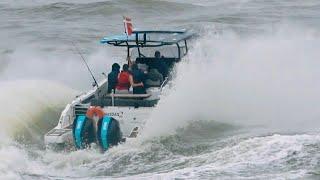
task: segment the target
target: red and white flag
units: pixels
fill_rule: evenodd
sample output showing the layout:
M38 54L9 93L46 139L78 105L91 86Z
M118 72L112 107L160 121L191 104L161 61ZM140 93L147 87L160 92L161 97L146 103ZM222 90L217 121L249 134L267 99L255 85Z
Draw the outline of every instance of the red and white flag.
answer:
M131 18L127 17L124 16L124 21L125 33L129 36L132 34L133 30L133 26L131 20Z

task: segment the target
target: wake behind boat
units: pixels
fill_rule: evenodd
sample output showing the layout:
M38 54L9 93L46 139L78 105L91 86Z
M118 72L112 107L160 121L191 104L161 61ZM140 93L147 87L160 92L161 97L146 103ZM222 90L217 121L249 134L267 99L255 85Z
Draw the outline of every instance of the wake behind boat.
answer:
M108 81L106 77L101 83L96 83L93 89L77 97L69 104L65 108L62 112L59 120L57 126L44 135L45 143L47 147L83 149L88 147L92 143L97 143L104 150L123 141L128 138L135 138L143 128L152 111L158 102L163 88L170 79L168 75L162 82L150 85L146 87L146 92L142 94L135 94L131 92L123 94L108 92ZM154 62L159 60L169 68L169 72L173 68L174 64L180 61L188 52L188 41L195 35L187 30L175 31L132 31L128 25L126 34L102 38L101 43L103 44L112 45L116 47L126 47L127 53L127 58L131 55L136 56L133 62L127 61L128 65L133 64L140 65L140 68L151 66ZM152 56L156 52L159 56L161 51L162 57Z

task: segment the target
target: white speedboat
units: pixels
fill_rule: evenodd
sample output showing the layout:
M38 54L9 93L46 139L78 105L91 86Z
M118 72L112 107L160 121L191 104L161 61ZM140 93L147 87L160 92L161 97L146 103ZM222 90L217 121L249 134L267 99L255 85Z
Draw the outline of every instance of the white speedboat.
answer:
M81 149L88 147L91 143L96 143L104 150L123 141L127 138L135 138L143 128L153 109L159 100L163 87L167 84L168 78L161 85L148 88L146 94L107 94L107 87L108 83L106 79L94 86L92 90L78 96L69 104L65 108L62 112L59 120L57 126L45 134L44 140L47 147L57 147ZM101 43L111 45L118 47L126 47L128 57L133 54L136 54L136 62L148 64L154 60L153 54L156 50L160 50L164 57L160 57L171 69L177 61L178 63L188 52L187 41L192 38L194 34L185 30L179 31L133 31L131 35L122 35L106 37L101 40Z

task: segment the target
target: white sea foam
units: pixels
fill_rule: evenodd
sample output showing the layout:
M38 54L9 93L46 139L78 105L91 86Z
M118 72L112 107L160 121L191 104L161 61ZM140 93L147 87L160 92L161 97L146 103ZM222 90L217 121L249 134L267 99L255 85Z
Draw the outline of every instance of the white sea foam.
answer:
M212 120L226 123L242 125L257 125L268 126L274 129L300 131L317 130L320 125L318 120L320 116L319 110L320 94L320 86L318 82L320 75L320 65L318 49L320 43L318 35L313 30L284 27L277 32L242 38L232 33L225 32L218 37L210 31L197 41L191 50L186 62L180 63L177 67L177 73L172 87L167 95L162 98L158 106L147 124L145 131L146 136L170 134L178 127L182 127L192 120Z
M173 177L177 178L200 179L214 178L223 179L300 179L306 176L316 164L317 161L320 157L316 154L312 154L312 150L308 148L313 147L315 148L320 141L320 135L295 135L289 136L276 134L270 136L249 138L241 140L236 138L224 139L229 142L229 145L219 150L213 150L210 152L186 158L195 163L193 166L179 169L168 172L158 173L147 173L141 174L131 177L133 179L147 179L154 178L165 179ZM288 168L288 166L296 167L302 164L306 165L297 169L293 168ZM202 165L196 165L198 161L202 162ZM250 173L250 177L246 176Z
M6 0L0 4L4 11L0 44L5 50L5 67L1 64L1 81L0 98L2 102L1 120L0 135L0 177L7 179L24 179L45 178L63 179L80 177L84 179L120 177L124 179L168 179L172 178L199 179L278 179L302 179L318 170L319 135L282 135L262 136L242 139L223 137L222 143L215 139L206 139L205 144L197 149L197 142L184 141L179 138L179 132L175 132L176 128L187 125L192 120L212 120L233 124L270 126L272 130L287 129L299 132L318 129L319 88L317 82L319 78L319 64L318 57L319 38L317 32L291 26L284 28L273 34L248 34L253 30L278 29L272 28L271 22L288 19L318 26L318 1L302 2L283 1L279 2L237 1L235 6L235 0L211 2L200 2L203 7L213 7L188 11L182 6L148 1L116 1L110 5L102 3L92 6L81 5L77 11L72 4L59 3L48 7L34 9L29 6L40 6L60 2L55 0L41 1ZM47 108L62 107L74 97L74 91L68 88L79 89L90 88L91 78L77 54L71 53L70 48L63 39L70 36L80 41L80 48L91 53L84 54L96 75L109 70L111 63L122 59L114 58L122 53L119 48L112 49L113 55L100 45L85 45L85 41L95 41L103 35L122 30L121 15L117 14L119 7L144 27L156 26L177 27L204 25L216 22L224 27L232 27L246 34L239 36L231 32L225 32L219 37L210 34L210 30L196 42L185 62L177 65L177 76L157 107L145 129L144 135L153 140L129 142L111 149L103 155L95 149L71 152L55 152L39 150L18 144L5 136L16 130L16 124L32 124L41 111ZM166 136L172 133L177 133L178 139L163 139L154 136ZM77 1L72 0L65 3L84 3L97 1ZM189 2L199 5L198 1L190 0ZM57 84L51 81L60 81L65 85ZM191 149L198 153L185 153ZM140 11L141 6L149 11ZM217 146L211 147L212 140ZM91 12L83 14L81 10ZM174 2L186 3L178 0Z

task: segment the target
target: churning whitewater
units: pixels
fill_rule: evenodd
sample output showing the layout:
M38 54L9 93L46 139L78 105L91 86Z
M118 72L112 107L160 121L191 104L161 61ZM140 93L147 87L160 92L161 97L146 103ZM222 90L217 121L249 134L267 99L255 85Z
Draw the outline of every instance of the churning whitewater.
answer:
M320 86L318 82L320 77L319 49L320 45L320 2L316 0L301 1L295 0L272 1L234 0L199 1L193 0L88 0L46 0L2 0L0 4L0 110L0 179L262 179L320 179L320 110ZM92 80L81 60L70 42L75 42L80 48L97 78L103 79L102 72L109 73L112 63L117 62L122 65L126 56L120 48L107 48L98 43L103 36L116 34L123 31L122 15L130 16L136 28L147 29L192 29L200 35L191 43L189 54L174 69L174 77L165 88L162 97L138 138L130 140L103 153L95 146L85 150L71 151L53 151L44 147L43 135L57 124L61 111L74 97L91 88Z

